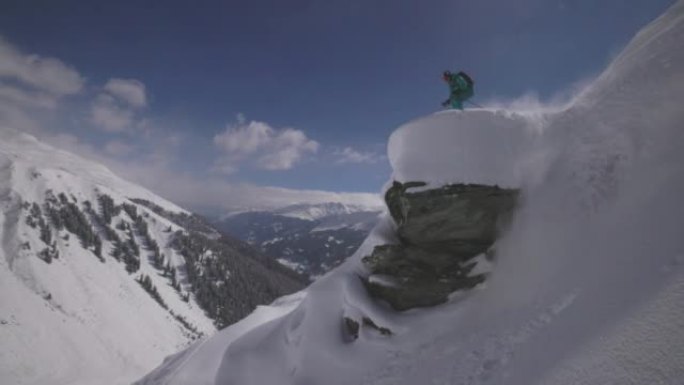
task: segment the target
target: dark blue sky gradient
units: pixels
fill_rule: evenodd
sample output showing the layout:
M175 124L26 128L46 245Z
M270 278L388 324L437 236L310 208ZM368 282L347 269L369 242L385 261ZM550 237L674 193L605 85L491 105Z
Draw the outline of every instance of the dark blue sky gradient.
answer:
M101 84L111 77L134 78L145 82L151 99L150 109L158 119L170 127L188 133L189 169L209 168L211 139L240 113L276 127L296 127L324 146L346 146L383 152L388 135L402 122L435 111L448 94L439 77L444 68L464 69L476 79L476 102L497 98L514 98L532 90L545 99L587 76L597 74L640 28L665 10L672 0L522 0L420 1L390 0L364 1L310 0L168 1L160 2L139 1L93 2L4 0L0 6L0 34L25 51L56 57L78 69L93 84ZM282 172L246 171L230 177L236 180L298 188L313 188L342 191L377 191L390 174L387 164L335 166L310 161L293 170Z

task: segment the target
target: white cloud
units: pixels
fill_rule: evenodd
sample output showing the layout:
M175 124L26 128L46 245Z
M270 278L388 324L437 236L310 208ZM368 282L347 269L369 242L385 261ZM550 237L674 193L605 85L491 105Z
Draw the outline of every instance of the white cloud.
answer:
M256 162L261 168L269 170L286 170L292 168L297 161L306 153L316 153L320 145L315 141L308 139L302 131L293 129L285 129L273 137L268 149L268 153L261 156Z
M214 143L223 151L230 154L241 155L247 155L255 152L270 142L275 135L275 130L265 123L254 121L247 123L243 120L239 120L237 126L229 126L223 133L219 134L214 137Z
M10 80L21 83L23 85L58 96L74 94L80 92L83 87L85 81L77 71L57 59L25 54L21 52L11 45L4 39L0 36L0 80Z
M303 131L291 128L277 130L263 122L253 121L247 122L242 115L238 115L236 125L229 125L224 132L217 134L214 138L214 144L221 150L222 155L216 162L215 168L219 171L225 173L231 173L236 171L241 163L248 162L258 168L268 170L285 170L290 169L308 153L317 153L319 146L318 142L308 138Z
M333 154L337 158L336 162L337 164L354 163L362 163L373 164L378 162L384 157L381 155L376 153L368 152L361 152L354 149L350 147L346 147L340 150L336 150Z
M19 106L28 107L37 107L49 109L54 109L57 104L57 97L41 91L27 90L13 86L2 84L0 81L0 100L6 103L12 103Z
M113 78L108 80L104 87L104 90L124 102L135 108L141 108L147 105L146 89L143 83L134 79L123 79Z
M55 58L49 58L23 53L0 36L0 124L18 129L33 130L37 129L40 125L38 121L43 112L56 109L60 98L80 92L85 82L84 78L74 69Z
M106 131L111 132L121 132L126 130L132 126L134 114L132 110L120 105L113 97L105 94L101 94L96 98L91 107L91 116L92 122Z
M145 85L140 81L133 79L122 79L112 78L107 81L102 90L96 97L91 106L90 116L93 123L97 126L105 131L113 133L128 131L136 127L142 127L145 123L145 119L141 116L141 109L147 105L146 90Z

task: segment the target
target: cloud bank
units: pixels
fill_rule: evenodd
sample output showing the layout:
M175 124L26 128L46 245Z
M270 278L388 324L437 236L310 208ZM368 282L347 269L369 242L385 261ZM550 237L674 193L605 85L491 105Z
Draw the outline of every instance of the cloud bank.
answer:
M236 123L228 126L224 131L213 138L214 145L222 152L215 165L216 170L226 174L234 173L241 164L246 163L258 169L275 171L292 169L305 155L316 153L319 148L319 143L308 138L303 131L292 128L287 128L276 130L266 123L257 121L248 122L240 115Z

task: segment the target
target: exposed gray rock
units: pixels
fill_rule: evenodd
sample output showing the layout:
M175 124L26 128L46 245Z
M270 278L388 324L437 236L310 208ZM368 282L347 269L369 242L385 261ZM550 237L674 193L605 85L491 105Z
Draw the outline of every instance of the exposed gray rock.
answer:
M359 322L353 319L348 317L343 317L343 334L345 342L352 342L358 339L360 326Z
M474 287L485 279L484 274L470 274L475 264L469 261L474 257L488 251L496 240L501 229L509 219L515 206L518 194L517 190L484 185L464 184L447 185L436 189L416 189L427 185L422 182L403 183L395 182L384 197L390 213L395 222L399 244L377 246L370 255L362 259L372 274L363 281L372 296L386 300L395 310L405 310L416 307L432 306L445 302L451 292Z
M362 326L382 335L383 336L389 336L393 335L392 331L386 327L379 326L369 317L363 315L361 322L358 321L350 317L346 316L343 319L343 337L345 342L350 343L356 341L359 337L360 330Z
M377 325L371 318L367 317L363 317L363 325L375 330L384 336L389 336L393 335L392 331L388 328L380 326Z
M518 190L475 184L459 184L447 185L440 188L410 192L412 188L425 186L424 182L411 182L403 184L395 182L387 192L385 197L390 213L397 225L397 233L402 242L408 245L415 245L428 250L458 254L462 258L472 257L486 251L496 239L500 226L507 221L515 205Z

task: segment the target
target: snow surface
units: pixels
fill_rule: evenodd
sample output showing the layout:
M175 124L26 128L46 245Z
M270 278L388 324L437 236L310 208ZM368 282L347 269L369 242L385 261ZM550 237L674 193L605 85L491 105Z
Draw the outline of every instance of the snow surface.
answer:
M404 125L391 136L388 152L394 169L393 180L425 180L435 185L447 182L470 182L522 187L523 201L509 230L497 245L497 257L489 281L472 291L455 295L448 304L398 313L369 298L356 274L366 274L360 261L377 244L392 241L392 225L386 216L349 261L312 284L294 303L272 305L272 314L264 315L264 308L242 321L242 327L228 327L209 340L211 350L189 349L179 355L186 358L182 363L170 362L141 380L140 384L204 384L328 384L400 385L405 384L556 384L681 384L684 377L684 227L684 49L684 1L680 0L659 18L643 29L595 82L562 111L533 114L487 109L440 112ZM388 337L363 324L357 340L345 343L342 319L347 316L358 320L365 316L394 333ZM211 362L211 371L201 363Z
M117 205L131 198L147 199L171 211L184 212L179 207L137 186L120 179L104 167L38 142L35 138L7 129L0 129L0 342L0 384L128 384L160 363L162 358L186 346L192 341L190 333L146 293L134 279L142 273L149 276L169 308L206 334L215 331L214 326L192 299L186 303L154 269L143 250L140 271L133 275L127 274L123 264L109 257L111 243L103 241L104 264L89 250L84 249L75 235L52 229L60 256L49 264L35 256L45 245L39 238L39 232L26 224L26 210L20 208L23 202L43 204L48 189L77 199L80 207L86 199L96 205L98 193L108 193ZM167 246L170 234L163 231L170 226L175 231L178 226L138 205L138 213L145 215L150 233L174 266L178 267L184 263L182 257ZM125 217L119 215L112 223L117 223ZM123 232L116 230L124 240Z
M540 132L539 127L545 120L545 114L518 113L505 111L470 110L466 113L454 110L446 110L410 122L397 129L390 137L388 148L388 156L394 171L393 179L401 182L416 181L426 181L437 186L452 182L465 183L497 184L508 187L519 187L525 176L527 160L533 153Z

